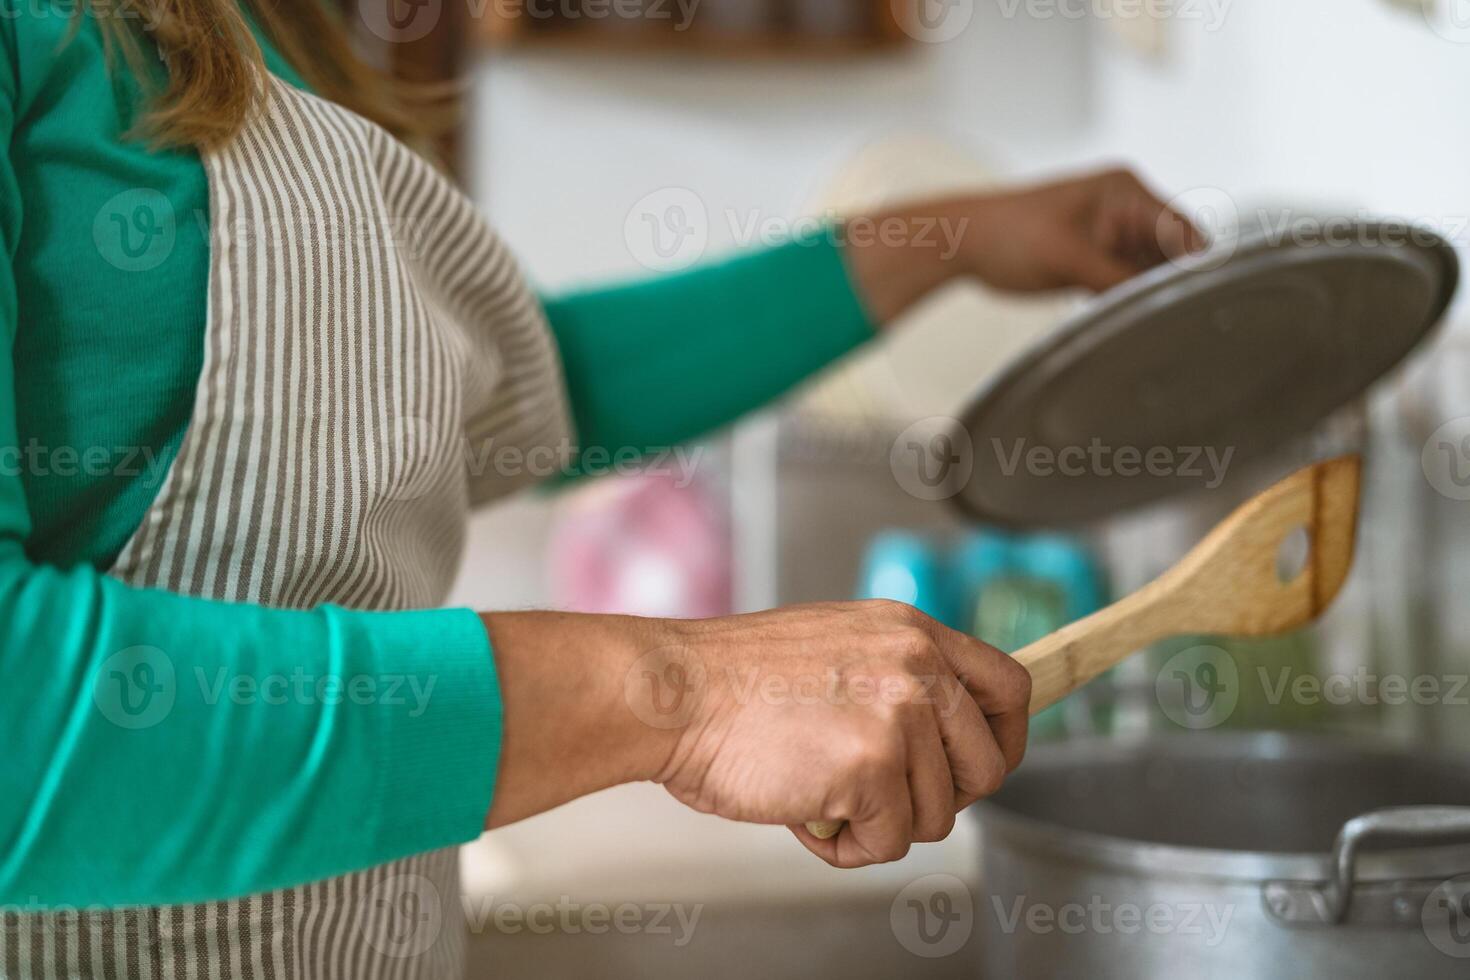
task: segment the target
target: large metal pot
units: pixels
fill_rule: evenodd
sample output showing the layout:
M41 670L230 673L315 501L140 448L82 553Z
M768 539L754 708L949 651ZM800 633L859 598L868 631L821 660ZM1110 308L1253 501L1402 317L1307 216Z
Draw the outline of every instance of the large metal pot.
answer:
M974 809L982 834L981 903L975 911L986 978L1213 978L1281 980L1470 977L1470 762L1314 737L1210 733L1138 742L1077 742L1038 748L1000 793Z

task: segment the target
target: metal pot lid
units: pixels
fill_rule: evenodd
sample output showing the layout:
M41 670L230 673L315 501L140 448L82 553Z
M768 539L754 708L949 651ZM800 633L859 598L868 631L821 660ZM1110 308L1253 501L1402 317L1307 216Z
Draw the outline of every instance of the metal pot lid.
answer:
M1259 459L1309 431L1400 362L1441 319L1457 288L1459 263L1452 247L1432 231L1382 223L1358 223L1308 242L1250 238L1186 264L1158 268L1106 294L1019 358L978 393L960 419L973 451L973 469L954 499L975 518L1002 525L1056 527L1081 524L1176 494L1216 486L1221 470Z

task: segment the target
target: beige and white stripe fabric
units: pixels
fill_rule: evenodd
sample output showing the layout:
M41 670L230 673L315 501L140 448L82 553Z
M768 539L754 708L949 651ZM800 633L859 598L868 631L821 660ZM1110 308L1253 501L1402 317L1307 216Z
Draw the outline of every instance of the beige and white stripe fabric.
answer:
M443 603L457 566L468 508L531 483L539 473L494 466L496 460L523 460L530 449L565 451L571 428L558 356L541 309L506 249L467 200L420 158L361 117L272 79L269 105L229 147L204 158L210 185L212 254L206 355L189 430L159 496L111 571L129 584L233 601L301 608L330 603L361 609L423 608ZM410 980L461 976L466 936L458 889L457 851L449 849L320 883L238 900L182 907L6 917L0 923L3 978Z

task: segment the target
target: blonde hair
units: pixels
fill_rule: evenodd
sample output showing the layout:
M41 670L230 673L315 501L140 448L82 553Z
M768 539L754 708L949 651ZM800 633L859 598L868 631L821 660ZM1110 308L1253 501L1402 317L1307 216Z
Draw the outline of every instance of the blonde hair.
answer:
M109 50L120 49L133 72L146 83L144 37L155 44L167 70L167 86L150 94L149 108L135 134L161 145L214 148L232 139L265 98L263 54L235 0L86 0L87 12L96 15ZM343 23L327 7L327 0L241 0L264 33L317 94L373 120L406 141L421 147L448 128L453 118L452 90L446 85L411 84L394 79L357 58ZM128 9L128 16L118 16L120 6Z

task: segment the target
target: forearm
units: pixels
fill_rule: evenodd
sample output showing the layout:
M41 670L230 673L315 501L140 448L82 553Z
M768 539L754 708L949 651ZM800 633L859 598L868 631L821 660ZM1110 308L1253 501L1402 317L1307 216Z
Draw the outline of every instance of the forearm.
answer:
M872 316L856 295L840 250L824 235L658 279L545 299L544 306L560 350L579 440L585 453L646 452L672 446L711 432L775 398L873 336Z

